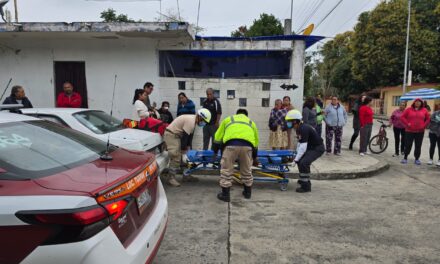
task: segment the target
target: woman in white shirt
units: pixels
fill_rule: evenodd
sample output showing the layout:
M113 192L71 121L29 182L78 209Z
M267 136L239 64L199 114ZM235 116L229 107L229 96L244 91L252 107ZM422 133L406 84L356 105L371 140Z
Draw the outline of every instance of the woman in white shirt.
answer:
M149 117L149 114L147 106L143 102L147 96L146 92L142 89L136 89L135 92L133 100L133 106L134 104L132 119L133 120L139 121L141 119Z

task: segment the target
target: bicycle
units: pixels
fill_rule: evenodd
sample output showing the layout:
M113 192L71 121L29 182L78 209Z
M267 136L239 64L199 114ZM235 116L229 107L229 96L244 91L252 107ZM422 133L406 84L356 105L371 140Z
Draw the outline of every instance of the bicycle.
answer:
M378 134L372 137L369 143L369 148L371 152L375 154L379 154L383 152L387 149L388 145L388 140L386 130L386 128L390 126L386 124L383 121L379 120L377 121L382 124L379 130Z

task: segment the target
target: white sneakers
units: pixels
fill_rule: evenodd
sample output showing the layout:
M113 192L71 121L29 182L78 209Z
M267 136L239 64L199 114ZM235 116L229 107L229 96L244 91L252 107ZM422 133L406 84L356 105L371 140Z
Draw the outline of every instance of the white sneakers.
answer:
M433 165L434 164L433 160L430 160L426 163L429 165ZM438 160L438 163L437 161L436 166L439 166L440 168L440 160Z
M360 153L360 156L365 156L367 154L365 153Z

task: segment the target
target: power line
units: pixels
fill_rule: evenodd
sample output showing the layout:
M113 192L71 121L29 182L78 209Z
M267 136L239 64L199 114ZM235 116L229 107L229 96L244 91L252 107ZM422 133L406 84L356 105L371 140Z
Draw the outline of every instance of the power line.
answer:
M325 21L330 14L345 0L340 0L327 14L317 25L315 28L316 29L321 25L323 21Z
M305 26L316 13L324 2L324 0L320 0L319 4L316 7L313 11L303 23L298 30L299 31Z
M319 3L320 0L315 0L315 1L311 3L308 7L304 9L304 16L303 16L301 21L302 21L299 25L298 30L297 30L298 32L301 28L306 22L310 15Z
M300 25L300 23L299 22L302 21L301 24L303 23L309 14L317 4L319 0L314 0L314 2L310 2L312 3L308 5L306 4L302 5L303 8L297 12L300 14L302 14L302 16L298 18L298 25Z
M353 16L352 16L341 25L335 32L336 33L345 26L348 22L352 21L353 18L359 15L359 11L360 12L366 8L373 0L368 0L364 5L353 14Z

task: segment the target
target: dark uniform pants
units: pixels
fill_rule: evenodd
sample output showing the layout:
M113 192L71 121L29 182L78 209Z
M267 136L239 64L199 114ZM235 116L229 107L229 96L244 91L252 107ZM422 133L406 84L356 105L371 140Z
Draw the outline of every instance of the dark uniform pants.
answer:
M209 124L203 127L203 148L204 150L208 150L210 142L213 143L214 141L214 137L218 127L213 124ZM212 144L211 145L211 150L212 148Z
M307 150L303 156L299 161L298 163L298 167L300 174L310 174L310 167L312 163L313 162L323 155L325 151L324 145L319 145L321 146L314 147L313 149Z

